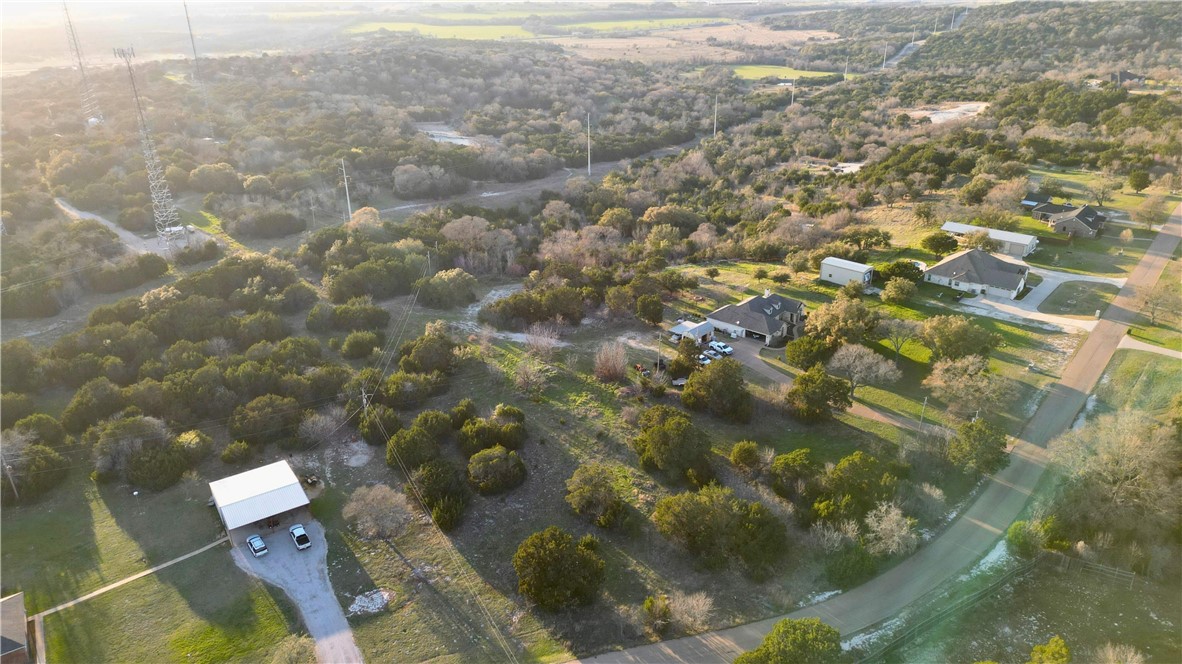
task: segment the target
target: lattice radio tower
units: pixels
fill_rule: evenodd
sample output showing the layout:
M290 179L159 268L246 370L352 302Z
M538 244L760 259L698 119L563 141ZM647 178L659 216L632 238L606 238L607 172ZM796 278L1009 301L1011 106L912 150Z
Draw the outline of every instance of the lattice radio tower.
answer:
M187 7L187 2L183 2L184 9L191 45L193 56L193 68L192 79L195 88L201 98L204 107L205 115L205 122L211 135L213 131L210 108L207 90L200 75L198 54L197 50L191 21Z
M115 56L122 59L126 64L133 93L140 137L148 177L157 237L164 246L171 247L172 242L185 234L165 176L154 144L134 73L131 60L135 57L134 48L124 49L114 49Z
M87 75L80 43L67 7L63 1L63 9L68 42L71 54L77 65L81 80L80 98L84 121L88 127L98 126L104 124L104 117L98 104L91 84Z

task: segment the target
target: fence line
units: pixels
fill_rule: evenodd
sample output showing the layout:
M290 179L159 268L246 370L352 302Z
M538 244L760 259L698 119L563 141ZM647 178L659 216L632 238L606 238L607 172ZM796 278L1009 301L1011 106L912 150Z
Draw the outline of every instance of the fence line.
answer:
M1058 552L1049 553L1049 558L1053 559L1061 571L1087 571L1114 581L1127 582L1131 590L1136 580L1136 574L1127 570L1123 570L1102 564L1068 556Z

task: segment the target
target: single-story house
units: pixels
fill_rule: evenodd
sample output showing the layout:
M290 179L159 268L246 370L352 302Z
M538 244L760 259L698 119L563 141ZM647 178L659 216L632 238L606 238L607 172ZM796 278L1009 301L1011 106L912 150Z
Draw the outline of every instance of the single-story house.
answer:
M1122 70L1109 75L1110 80L1120 85L1126 82L1134 82L1144 84L1146 81L1146 76L1138 74L1126 70Z
M1034 206L1031 210L1031 217L1040 221L1046 221L1053 215L1068 211L1075 209L1075 206L1064 204L1056 204L1048 201Z
M851 282L859 282L865 287L869 286L873 277L873 266L835 257L827 257L822 260L820 267L820 279L843 286Z
M238 528L252 525L306 506L310 503L299 480L288 463L283 460L209 483L213 500L228 532Z
M751 337L762 341L768 346L785 342L797 336L804 320L804 306L802 302L781 296L766 290L763 296L753 296L736 304L726 305L707 315L707 321L712 324L715 330L729 335L733 338Z
M980 249L969 249L952 254L924 272L924 281L945 286L967 293L1003 296L1014 299L1023 291L1029 271L1026 266L1006 261Z
M1031 210L1040 205L1051 201L1051 196L1035 192L1028 192L1020 203L1023 208L1027 210Z
M19 592L4 598L0 599L0 664L25 664L30 661L28 646L28 622L22 593Z
M1054 232L1090 238L1095 238L1104 227L1107 217L1088 205L1080 207L1053 214L1046 219L1048 225Z
M670 334L674 341L679 341L683 337L688 337L695 340L699 344L705 343L713 339L714 335L714 326L708 321L697 322L687 321L680 321L670 329Z
M998 252L1019 258L1027 256L1037 248L1039 240L1035 236L1019 233L953 222L947 222L942 226L942 230L957 236L963 236L984 231L988 233L989 237L999 245Z

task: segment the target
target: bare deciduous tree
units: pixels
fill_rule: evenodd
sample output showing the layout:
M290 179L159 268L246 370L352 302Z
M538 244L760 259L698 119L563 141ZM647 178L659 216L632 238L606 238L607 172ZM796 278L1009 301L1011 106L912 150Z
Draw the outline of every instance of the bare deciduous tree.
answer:
M900 355L902 347L908 342L917 338L920 330L920 325L917 321L892 318L886 318L879 323L876 328L877 336L888 343L896 351L896 359Z
M625 348L621 342L606 342L601 345L596 354L594 362L594 375L603 382L619 382L625 379L627 374L627 364Z
M886 385L894 383L901 378L901 373L892 361L884 358L865 346L848 344L838 349L826 366L828 372L846 378L850 383L850 395L852 396L859 385Z
M867 529L866 542L867 550L876 555L891 555L908 554L915 550L919 542L915 519L906 516L898 505L892 502L880 502L876 508L866 515L865 522Z
M988 371L988 360L980 355L971 355L953 360L941 360L935 363L931 374L922 384L932 390L935 396L947 404L949 412L958 416L964 416L977 410L996 410L1005 404L1004 380Z
M549 376L549 372L544 364L532 358L525 358L518 362L514 370L513 379L515 387L524 393L531 394L539 392L545 388Z
M388 486L380 484L368 487L361 487L355 490L344 507L342 514L353 526L362 537L370 539L386 539L400 536L414 515L404 494L396 491Z
M552 323L534 323L527 328L525 345L531 355L540 360L548 360L552 357L558 346L559 331L556 325Z
M857 522L851 519L847 519L836 523L825 521L816 521L809 530L824 552L832 554L840 551L850 544L857 541L860 533Z
M1144 664L1146 660L1144 655L1133 646L1121 644L1106 643L1105 645L1093 651L1091 660L1097 664Z
M342 407L333 406L320 413L311 413L298 425L297 436L304 447L312 447L330 442L331 436L342 427L345 420L345 413Z
M1182 313L1182 293L1176 283L1172 283L1170 279L1161 279L1154 286L1138 288L1136 303L1141 312L1149 318L1151 325L1155 325L1159 317L1163 316L1172 318Z
M710 625L710 618L713 612L714 606L712 598L703 592L688 594L680 592L674 592L669 599L669 607L672 621L677 624L687 633L695 633L707 629Z

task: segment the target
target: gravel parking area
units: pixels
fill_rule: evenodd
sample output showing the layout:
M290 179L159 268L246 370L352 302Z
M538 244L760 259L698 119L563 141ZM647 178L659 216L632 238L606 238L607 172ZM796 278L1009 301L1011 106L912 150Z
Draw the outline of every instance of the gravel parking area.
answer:
M307 630L315 641L318 660L323 663L340 664L359 663L363 661L346 618L329 580L326 561L327 545L322 526L304 510L295 516L283 519L281 525L271 530L265 529L259 531L241 527L231 533L233 559L241 569L267 583L282 589L297 607ZM312 542L311 549L297 550L288 532L288 528L295 523L303 523ZM259 558L253 557L244 541L252 534L261 534L270 552Z

